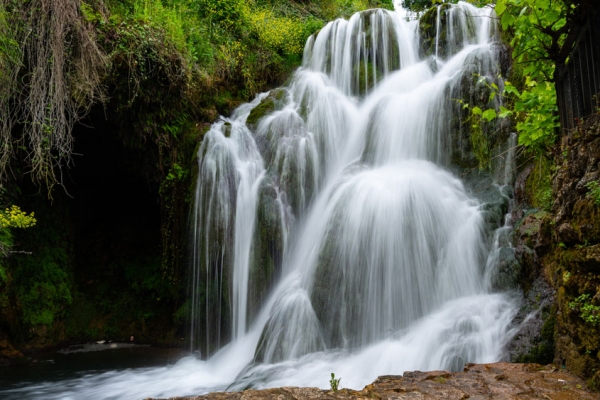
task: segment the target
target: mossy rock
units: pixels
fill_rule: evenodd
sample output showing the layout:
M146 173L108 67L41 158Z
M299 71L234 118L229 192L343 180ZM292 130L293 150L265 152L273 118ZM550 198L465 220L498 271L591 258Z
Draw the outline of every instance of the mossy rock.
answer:
M524 216L514 224L514 229L515 235L519 238L519 242L524 244L530 248L535 246L534 242L537 238L540 232L544 219L549 217L549 213L542 210L533 209L524 213Z
M272 90L256 107L254 107L248 116L246 121L246 125L252 130L256 130L259 121L264 117L277 109L282 105L282 102L285 97L286 91L282 88Z
M436 37L437 19L438 7L434 6L427 11L419 20L419 32L421 40L420 53L421 58L435 55L436 51L435 47ZM440 36L438 40L438 56L442 57L442 58L446 56L446 48L445 44L446 38L446 31L445 27L447 22L447 15L446 11L452 7L450 3L445 3L440 6Z
M473 114L471 110L477 107L482 110L495 109L499 106L495 100L490 100L493 84L499 85L498 78L492 79L481 77L479 71L487 69L486 64L492 61L487 57L476 55L462 72L459 81L448 89L447 97L452 99L448 106L452 107L452 118L449 124L451 156L452 164L465 169L476 168L489 171L503 167L504 157L493 157L504 152L511 132L507 125L503 125L501 119L496 119L489 122L479 115ZM498 159L495 163L494 158Z
M572 225L577 236L577 240L581 243L600 243L600 208L590 199L586 197L575 202L573 209L573 220Z
M582 273L591 272L596 274L600 274L600 244L589 246L582 246L568 249L563 255L563 260L572 268L576 269Z
M326 345L330 348L334 348L343 347L344 343L347 338L345 336L346 332L342 332L341 329L336 329L337 325L342 318L341 311L337 297L342 293L338 290L333 291L330 289L340 284L343 280L343 269L337 266L335 262L336 256L335 240L328 235L324 244L321 249L318 262L315 273L314 284L311 294L311 302L316 315L323 327L323 332ZM356 302L359 301L359 291L356 291L354 297L345 299L346 308L350 310L357 309Z
M224 136L228 138L229 138L231 134L232 126L230 122L225 122L222 127L222 131Z
M254 238L252 245L249 278L249 291L248 304L249 324L260 309L275 281L280 272L283 257L284 243L282 228L284 223L281 219L280 208L277 191L270 180L266 177L259 190L259 202L256 219Z

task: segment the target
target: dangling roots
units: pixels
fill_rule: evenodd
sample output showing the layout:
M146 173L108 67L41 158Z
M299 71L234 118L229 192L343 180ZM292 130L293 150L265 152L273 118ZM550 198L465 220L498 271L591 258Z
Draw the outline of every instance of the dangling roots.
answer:
M0 181L5 181L10 171L10 162L19 148L25 151L25 161L34 182L46 184L50 193L53 185L63 183L62 170L71 163L73 144L72 130L75 123L86 115L93 103L103 98L105 91L101 82L108 63L108 58L97 44L94 27L81 15L81 0L34 0L26 2L6 0L0 0L0 49L6 50L0 53L0 135L2 142L2 151L0 155Z

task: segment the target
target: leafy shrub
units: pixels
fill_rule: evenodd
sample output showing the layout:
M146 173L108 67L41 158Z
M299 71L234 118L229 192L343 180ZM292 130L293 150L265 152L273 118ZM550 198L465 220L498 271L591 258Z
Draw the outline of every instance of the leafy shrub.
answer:
M309 35L323 26L323 23L313 18L309 18L305 21L288 17L277 16L271 9L260 9L249 14L250 31L257 35L260 41L273 49L281 52L284 54L302 54L305 42Z
M247 14L246 2L238 0L193 0L190 6L198 11L200 16L209 21L209 24L213 24L217 23L229 30L240 32L245 22L245 18Z
M556 129L559 125L555 85L550 82L538 82L528 76L525 82L525 88L519 95L514 104L514 109L517 114L517 130L519 133L519 143L534 151L541 152L551 147L554 143L556 139Z

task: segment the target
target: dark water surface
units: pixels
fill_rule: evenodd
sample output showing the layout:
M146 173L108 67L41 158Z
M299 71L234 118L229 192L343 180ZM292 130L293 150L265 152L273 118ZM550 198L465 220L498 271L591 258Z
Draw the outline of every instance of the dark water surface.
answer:
M43 394L35 391L21 391L20 388L36 386L44 382L56 382L80 378L90 374L99 374L110 371L115 372L142 368L162 366L174 363L181 358L189 354L179 349L165 349L139 345L132 345L127 343L99 344L95 343L70 347L57 352L39 354L32 356L30 362L20 365L13 365L6 367L0 367L0 399L25 399L44 398Z

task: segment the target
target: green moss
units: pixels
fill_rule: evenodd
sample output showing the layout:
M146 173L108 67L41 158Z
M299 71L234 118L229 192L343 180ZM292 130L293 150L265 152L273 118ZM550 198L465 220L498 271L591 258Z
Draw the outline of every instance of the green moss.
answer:
M371 0L371 2L370 2L373 7L382 8L390 10L395 10L394 5L392 0Z
M542 156L537 159L534 167L528 177L526 183L526 193L529 203L533 206L541 210L550 211L552 207L553 197L551 179L552 179L551 168L552 164L549 160Z
M364 62L360 62L356 68L354 73L358 75L358 87L354 91L360 95L365 95L383 76L382 72L377 70L375 72L373 69L373 63L369 61L365 64Z
M246 122L248 126L255 127L258 121L264 117L265 115L269 113L275 109L275 102L269 98L265 98L252 110L248 117Z
M588 197L592 199L594 203L598 206L600 206L600 184L596 181L591 181L586 184L586 186L589 190L588 195Z
M255 240L252 249L249 279L250 283L249 304L250 320L257 313L273 284L281 266L283 255L283 238L281 228L283 224L279 210L279 205L277 199L277 193L273 186L265 181L260 190L260 196L259 207L257 211Z
M275 89L270 92L268 96L263 99L256 107L254 107L247 118L246 123L251 129L255 129L259 120L276 109L285 95L285 91L282 89Z
M425 57L437 54L435 46L436 42L438 6L435 6L428 9L428 10L419 20L419 30L421 41L421 55ZM438 56L445 57L447 48L445 44L446 38L446 31L447 15L446 11L452 6L448 3L444 3L440 7L439 11L440 15L440 31L438 41Z
M600 373L596 373L593 377L587 380L586 379L586 384L590 390L595 391L595 392L600 391Z
M491 149L482 127L484 123L480 116L473 114L471 117L471 129L470 140L473 153L478 161L480 170L487 170L491 169Z

